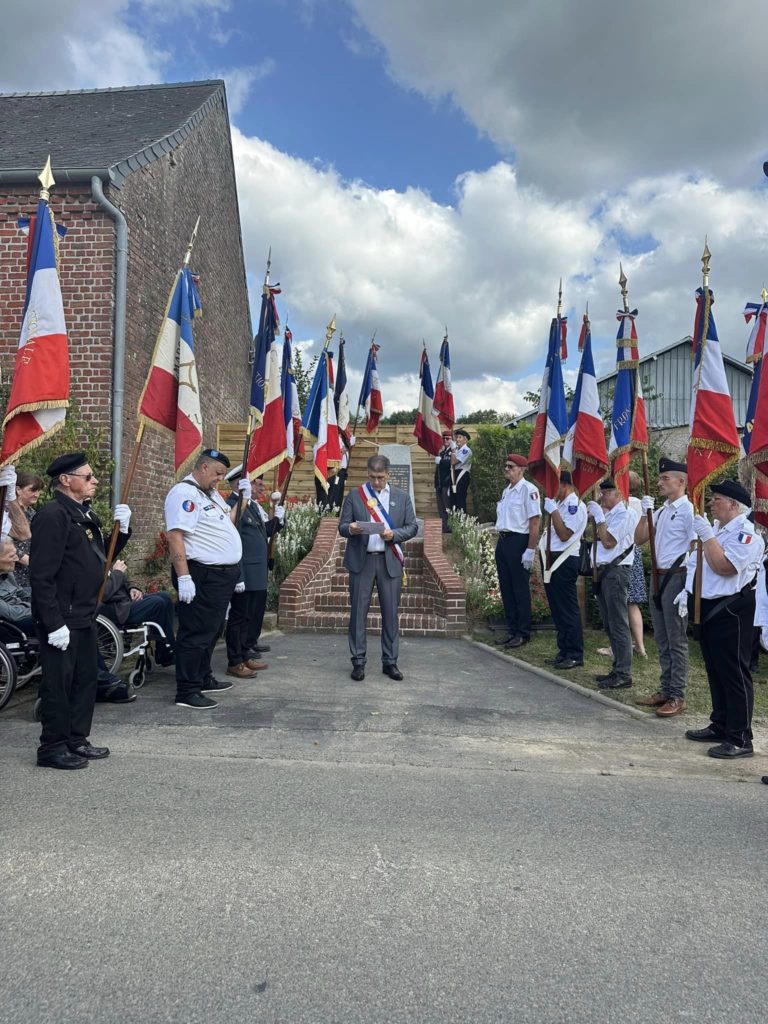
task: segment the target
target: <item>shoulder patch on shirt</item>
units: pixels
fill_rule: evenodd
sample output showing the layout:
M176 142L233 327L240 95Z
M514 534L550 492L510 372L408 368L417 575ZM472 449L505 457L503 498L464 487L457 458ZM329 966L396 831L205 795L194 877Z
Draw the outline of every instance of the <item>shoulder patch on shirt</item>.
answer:
M538 502L539 500L539 496L538 491L532 491L531 490L530 495L531 500Z
M738 539L739 543L747 545L751 543L753 536L753 534L741 532L738 535Z
M195 503L191 500L187 499L182 503L181 508L186 512L190 512L190 513L194 511L196 507Z
M576 504L572 504L574 505L568 505L567 508L568 513L572 515L575 515L578 509L578 505Z

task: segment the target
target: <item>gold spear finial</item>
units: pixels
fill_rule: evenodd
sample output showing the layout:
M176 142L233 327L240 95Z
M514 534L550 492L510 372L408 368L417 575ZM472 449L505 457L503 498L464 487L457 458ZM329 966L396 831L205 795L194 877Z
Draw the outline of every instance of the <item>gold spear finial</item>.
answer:
M328 348L333 335L336 330L336 315L335 312L333 316L326 328L325 350Z
M268 257L267 257L265 274L264 283L263 287L265 292L268 290L271 267L271 244L268 250Z
M55 183L51 167L51 159L49 154L45 165L37 179L41 182L40 199L48 202L50 190Z
M629 310L627 284L627 278L623 271L622 263L620 261L620 276L619 281L621 292L624 312L628 314Z
M193 229L187 248L183 262L185 267L189 264L194 246L200 222L200 216L198 216Z
M765 304L768 299L768 290L766 290L765 285L764 285L762 289L761 294L762 303Z
M705 289L709 284L709 276L711 253L708 247L707 241L707 237L705 234L705 245L701 260L702 262L703 285Z
M557 318L561 318L562 300L562 278L560 278L559 285L558 299L557 312Z

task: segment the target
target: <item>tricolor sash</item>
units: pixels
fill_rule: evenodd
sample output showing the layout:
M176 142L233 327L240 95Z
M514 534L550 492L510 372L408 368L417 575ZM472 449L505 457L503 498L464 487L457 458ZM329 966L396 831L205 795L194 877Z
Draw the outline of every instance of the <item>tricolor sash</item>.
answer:
M368 482L358 488L361 497L369 511L372 521L382 523L391 530L395 529L388 513L383 506L378 496ZM392 543L391 547L398 560L403 567L403 585L407 585L407 577L404 567L404 553L402 547L396 543Z

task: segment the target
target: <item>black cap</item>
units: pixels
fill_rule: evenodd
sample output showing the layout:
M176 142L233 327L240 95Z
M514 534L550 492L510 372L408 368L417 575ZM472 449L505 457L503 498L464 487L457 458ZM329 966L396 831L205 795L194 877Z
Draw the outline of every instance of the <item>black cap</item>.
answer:
M685 463L676 462L668 458L662 457L659 461L659 473L674 472L683 474L687 474L687 464Z
M200 455L201 458L205 457L221 463L227 468L230 468L231 463L228 457L222 452L216 449L204 449Z
M561 483L572 485L572 476L570 471L561 470L559 479Z
M730 479L711 485L710 489L712 493L720 494L728 498L739 502L751 508L752 502L749 494L737 479Z
M616 484L612 479L608 478L601 481L599 486L601 490L612 490L616 489Z
M46 475L53 478L57 477L63 474L70 474L89 463L88 456L83 452L64 454L58 457L50 464L46 470Z
M465 436L467 440L471 440L471 435L467 430L462 427L458 427L454 429L454 435L460 435Z

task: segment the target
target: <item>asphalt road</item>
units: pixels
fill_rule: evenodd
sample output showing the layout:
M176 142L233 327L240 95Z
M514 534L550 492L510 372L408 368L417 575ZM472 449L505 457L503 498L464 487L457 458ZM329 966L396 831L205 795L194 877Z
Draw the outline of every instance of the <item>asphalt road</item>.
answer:
M17 703L0 716L2 792L0 858L1 1021L25 1024L86 1020L99 1024L264 1022L285 1024L345 1022L657 1024L765 1021L768 989L765 967L768 788L759 784L766 757L731 765L715 762L681 736L687 721L639 720L576 694L461 641L407 640L400 655L406 681L391 684L372 661L365 683L351 682L344 637L274 637L269 669L253 683L237 681L213 713L174 708L172 675L157 673L132 706L98 706L93 741L110 745L114 755L82 772L64 773L34 768L35 727L28 704Z

